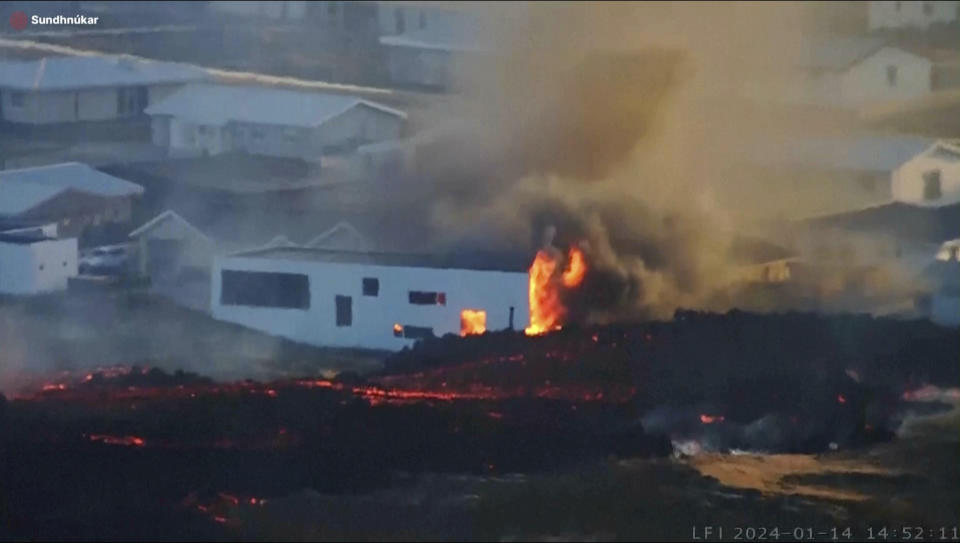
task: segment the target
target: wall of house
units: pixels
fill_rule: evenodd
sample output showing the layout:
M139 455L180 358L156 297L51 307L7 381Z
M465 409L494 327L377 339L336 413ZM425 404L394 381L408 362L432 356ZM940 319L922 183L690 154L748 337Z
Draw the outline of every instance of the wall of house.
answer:
M161 84L159 85L154 85L148 86L147 93L148 105L151 105L164 99L183 86L182 84Z
M931 92L931 75L933 66L931 61L895 48L886 47L852 67L842 77L842 92L844 100L851 105L859 105L870 102L878 102L919 98ZM892 68L896 70L895 80L891 83L887 71Z
M295 158L317 156L322 154L319 148L314 148L309 129L276 125L244 123L237 122L229 124L229 131L232 149L249 153L269 156Z
M67 289L67 279L77 275L77 240L73 238L37 242L30 244L17 244L0 242L0 293L26 295Z
M257 17L264 17L274 20L285 20L289 21L302 19L306 11L306 1L302 0L268 1L240 1L218 0L209 2L209 7L212 11L240 16Z
M393 46L387 48L387 68L390 79L394 84L423 86L446 89L452 84L451 74L453 65L457 60L457 55L446 51Z
M165 148L169 147L171 144L170 136L171 122L170 116L160 116L156 115L151 118L151 140L154 145Z
M464 309L478 309L487 311L487 330L499 330L509 328L510 307L514 308L513 329L522 330L529 324L528 274L519 273L341 264L245 257L217 257L213 268L211 305L213 317L304 343L320 345L398 350L413 343L412 339L394 336L394 324L432 327L436 336L460 332L460 312ZM308 310L221 305L221 273L223 269L233 270L296 273L308 275L310 284L310 306ZM446 305L410 305L408 294L410 290L446 293ZM352 297L352 326L336 326L335 298L339 295ZM362 280L365 276L379 279L379 294L375 297L362 295Z
M431 29L441 25L447 25L454 24L462 15L454 11L437 7L432 7L421 2L416 5L400 2L378 2L378 23L381 36L394 35L421 30Z
M6 120L19 123L44 124L70 122L76 120L75 109L75 92L23 92L23 107L13 107L12 96L19 91L3 90L3 110Z
M950 162L929 156L925 153L909 160L891 173L891 183L893 198L897 201L927 207L934 207L953 204L960 202L960 161ZM936 170L940 170L940 187L941 197L936 199L925 199L925 187L924 174Z
M77 105L76 109L77 117L72 120L89 121L107 120L117 118L117 107L118 93L116 88L99 88L79 91L76 94Z
M313 129L312 142L312 148L320 150L331 147L354 148L363 143L377 142L397 139L401 134L403 119L367 106L359 105Z
M925 28L937 22L949 22L957 19L957 11L959 2L953 1L870 1L868 11L868 25L871 30L890 28L912 27Z

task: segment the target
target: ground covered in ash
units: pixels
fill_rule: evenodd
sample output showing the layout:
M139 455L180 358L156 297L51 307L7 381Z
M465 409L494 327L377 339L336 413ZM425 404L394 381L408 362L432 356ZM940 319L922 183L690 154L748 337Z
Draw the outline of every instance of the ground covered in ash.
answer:
M673 321L566 330L537 338L505 333L436 339L389 357L379 372L322 378L315 374L258 381L218 381L197 373L121 365L52 374L49 381L14 392L0 407L0 539L627 539L689 539L694 525L865 526L869 524L956 525L960 418L956 414L960 334L928 323L854 316L711 314L679 312Z

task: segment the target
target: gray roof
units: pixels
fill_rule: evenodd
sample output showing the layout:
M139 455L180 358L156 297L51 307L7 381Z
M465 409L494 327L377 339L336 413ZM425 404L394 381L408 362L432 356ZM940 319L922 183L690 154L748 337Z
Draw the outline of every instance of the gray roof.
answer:
M757 162L768 165L782 165L871 172L890 172L931 146L936 140L916 136L871 134L858 136L798 139L784 143L772 143L761 145L756 154Z
M794 60L794 65L803 68L842 71L877 51L886 45L886 41L880 38L858 37L848 37L844 38L826 38L813 40L811 47L801 52Z
M492 35L482 29L478 23L469 19L458 17L450 20L443 24L433 25L423 29L414 30L398 35L383 36L379 40L382 45L453 52L481 52L494 50L495 46Z
M276 248L260 249L232 254L231 257L283 260L380 266L491 271L516 272L527 273L533 260L532 255L520 252L503 252L475 251L459 253L431 254L417 254L390 252L369 252L334 250L306 247L278 247Z
M62 57L48 57L32 61L0 61L0 87L22 90L51 90L181 83L205 79L209 76L203 68L166 62L143 60L122 56L66 56Z
M302 92L274 88L202 84L192 84L179 89L163 100L146 108L145 112L150 115L168 115L200 124L221 126L231 121L303 127L315 127L357 106L366 106L402 118L406 117L405 113L374 102L350 96L331 94Z
M141 186L103 173L85 164L73 162L55 165L0 171L0 215L11 216L21 214L66 191L72 190L96 196L112 197L117 196L129 196L141 194L145 191Z

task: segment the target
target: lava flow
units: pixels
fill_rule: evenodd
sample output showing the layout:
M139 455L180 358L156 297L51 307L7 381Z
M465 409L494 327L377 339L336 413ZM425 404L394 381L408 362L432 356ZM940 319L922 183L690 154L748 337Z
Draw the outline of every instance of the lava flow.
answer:
M562 271L558 281L557 272L558 261L546 250L539 250L529 272L529 288L530 326L524 331L528 335L538 335L561 329L568 312L561 299L561 288L571 289L578 287L582 282L586 273L586 265L583 253L578 247L571 247L568 253L566 268Z

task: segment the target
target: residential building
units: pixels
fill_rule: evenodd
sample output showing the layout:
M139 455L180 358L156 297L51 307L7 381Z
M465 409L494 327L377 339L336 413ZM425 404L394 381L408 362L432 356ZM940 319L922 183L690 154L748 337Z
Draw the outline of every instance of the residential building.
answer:
M347 251L299 247L277 247L237 253L216 258L213 269L211 306L213 317L307 344L390 350L398 350L423 338L476 331L523 330L529 323L528 270L531 259L526 255L495 255L474 253L458 255L420 255Z
M319 160L324 155L351 151L361 144L397 139L401 134L406 114L378 103L349 96L258 87L203 84L186 86L145 110L152 118L152 139L155 144L168 148L171 156L215 155L231 152L242 152L265 156Z
M184 83L206 79L208 74L201 68L170 63L144 60L123 56L67 56L63 57L47 57L32 61L0 61L0 120L29 125L39 125L85 121L103 121L136 117L142 114L145 107L167 96Z
M928 207L939 207L960 202L960 140L939 140L894 170L891 175L892 197L897 201L914 205Z
M885 0L868 2L868 25L870 30L916 28L914 29L925 29L936 23L949 23L957 20L960 2L954 1L894 1Z

